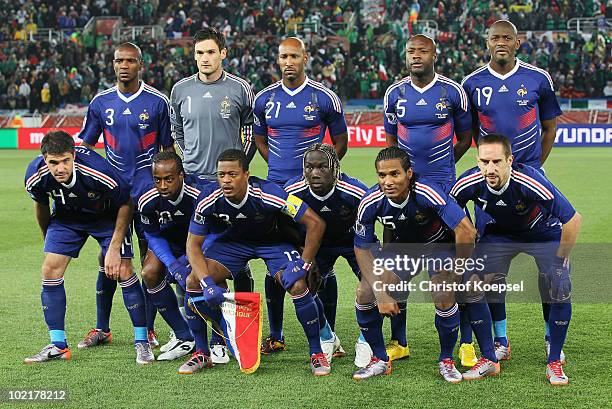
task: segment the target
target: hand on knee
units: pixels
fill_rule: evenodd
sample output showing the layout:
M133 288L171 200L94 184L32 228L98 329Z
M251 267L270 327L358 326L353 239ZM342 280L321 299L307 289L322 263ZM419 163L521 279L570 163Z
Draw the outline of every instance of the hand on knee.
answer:
M130 278L134 273L131 259L122 259L121 262L119 270L119 279L120 281L124 281Z
M292 296L300 295L304 293L308 289L306 281L302 278L295 282L293 285L288 291Z

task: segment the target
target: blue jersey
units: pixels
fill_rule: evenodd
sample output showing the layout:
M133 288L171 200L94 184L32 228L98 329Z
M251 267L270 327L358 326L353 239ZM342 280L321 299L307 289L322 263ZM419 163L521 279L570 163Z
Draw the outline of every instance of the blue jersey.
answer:
M368 190L362 199L358 209L357 220L355 226L355 237L354 246L361 248L367 248L376 242L375 231L375 223L378 219L385 227L393 232L392 242L401 243L427 243L447 241L450 236L450 229L454 229L466 215L456 202L446 194L442 187L425 179L416 180L415 185L404 202L399 204L393 202L385 196L378 184Z
M479 136L491 133L500 133L510 139L515 162L523 163L536 168L541 167L541 121L554 118L562 114L554 92L553 81L547 72L517 59L513 70L505 75L501 75L491 69L488 64L478 69L464 79L462 85L471 101L472 109L477 112L479 123Z
M130 188L104 158L95 152L84 147L76 147L74 165L71 180L67 183L60 183L52 176L42 156L35 158L28 166L25 177L25 188L33 200L44 205L49 205L49 198L54 199L53 210L53 217L64 223L89 223L101 220L114 220L120 207L130 200Z
M308 186L303 177L290 180L284 187L287 192L300 198L326 222L326 228L322 242L323 247L335 247L348 246L352 247L354 239L354 228L358 206L367 188L361 181L350 177L345 174L341 174L336 184L329 193L322 197L315 194Z
M467 96L459 84L436 73L432 82L423 88L417 86L407 77L389 87L384 95L384 121L385 131L397 138L398 146L409 154L415 173L445 187L451 187L455 180L455 166L453 138L455 132L463 132L472 128L472 121Z
M478 207L488 214L492 220L486 227L485 234L489 232L519 234L523 233L540 232L554 227L558 228L560 224L568 222L575 215L575 210L563 194L556 189L549 180L533 167L520 164L513 164L509 181L498 191L491 189L478 168L473 168L462 174L451 191L451 195L456 198L459 205L463 206L470 200Z
M264 89L256 95L254 103L254 134L267 136L269 148L268 169L268 179L282 185L288 180L302 174L302 159L304 151L313 143L322 142L328 127L331 137L348 132L340 99L335 93L319 83L306 78L305 82L296 89L292 90L284 86L281 81L275 83Z
M309 207L299 198L288 193L274 183L253 176L248 179L247 193L241 203L235 204L225 198L220 187L215 184L208 185L200 193L193 218L189 228L190 233L202 236L212 233L217 235L216 241L233 241L253 243L257 244L281 242L277 225L277 218L282 212L298 222Z
M178 198L174 201L163 198L153 184L137 199L137 207L148 244L156 256L168 267L176 258L186 254L186 241L190 222L193 216L197 199L203 186L201 180L194 176L186 175Z
M170 146L174 143L171 137L169 117L169 101L163 94L142 82L139 90L134 94L122 94L116 86L97 94L91 101L79 137L85 142L94 146L100 135L103 134L107 161L116 168L132 187L136 197L152 181L151 170L151 158L163 147Z

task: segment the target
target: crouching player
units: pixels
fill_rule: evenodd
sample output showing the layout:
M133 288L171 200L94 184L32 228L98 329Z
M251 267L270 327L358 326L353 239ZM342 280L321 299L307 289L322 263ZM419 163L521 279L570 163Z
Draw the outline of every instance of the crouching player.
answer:
M136 355L136 363L145 364L155 361L148 339L144 306L144 294L132 267L133 248L130 241L129 226L133 214L129 186L123 182L106 160L95 152L84 147L75 148L73 138L64 131L48 132L41 142L41 155L33 160L28 167L25 179L26 190L35 202L35 215L45 241L44 249L45 255L42 268L42 300L44 318L52 341L37 354L25 359L26 364L61 359L70 360L71 352L66 341L65 328L66 296L63 277L71 258L76 258L89 236L93 237L100 245L104 259L105 271L108 277L118 281L122 289L124 301L134 327ZM54 200L53 213L49 207L49 196Z
M165 151L155 155L152 160L153 186L149 186L139 198L137 203L143 228L149 247L143 262L142 274L150 299L175 334L168 346L157 358L157 360L170 360L179 358L192 352L194 347L194 339L185 320L180 312L175 293L169 283L175 283L184 290L187 277L191 271L186 258L186 242L189 225L195 208L200 186L196 182L202 183L198 178L185 175L181 159L175 152Z
M336 262L341 256L347 261L355 275L359 278L360 274L353 247L354 235L354 227L358 205L367 188L361 181L350 177L340 171L340 164L335 148L327 144L315 143L305 151L303 158L303 176L289 180L284 187L287 192L300 198L326 222L326 228L322 243L315 259L321 273L321 285L314 300L323 308L328 326L321 327L321 344L329 362L332 356L341 356L345 354L339 339L335 333L335 323L338 295L338 288L334 268ZM370 362L372 353L364 338L360 336L355 347L356 351L355 364L359 367L364 367Z
M509 140L501 134L489 134L478 139L478 166L467 171L460 177L450 193L462 207L470 200L492 218L493 222L486 225L483 235L479 242L479 254L484 251L487 257L485 272L507 275L512 259L521 252L527 253L535 258L540 274L540 281L545 284L541 293L544 302L550 303L550 349L546 351L548 360L546 375L552 385L566 385L569 381L563 370L561 355L571 317L571 289L569 255L577 239L581 223L581 216L563 195L537 170L527 165L514 163ZM484 356L464 377L473 379L489 375L491 364ZM491 322L484 323L483 316L474 317L474 309L486 304L472 303L467 306L474 332L478 335L480 325L490 332Z
M219 184L206 187L200 194L187 239L187 254L193 270L187 281L187 295L191 297L203 295L209 308L205 315L214 314L210 317L218 321L218 310L212 309L223 303L226 280L236 277L243 269L249 260L259 258L263 259L269 271L276 275L287 292L291 294L298 319L302 325L310 348L310 367L315 376L329 375L331 368L321 348L319 336L319 318L317 306L309 291L305 278L315 257L325 230L325 222L300 199L287 193L275 184L249 175L247 158L242 150L229 149L220 154L217 164L217 177ZM283 240L277 227L277 216L284 213L306 227L306 238L301 258L297 249ZM196 342L196 351L190 360L180 368L179 373L192 373L211 365L209 358L206 354L207 346L201 336L204 331L194 331L191 326ZM206 234L210 233L218 235L202 250Z
M357 320L363 335L374 352L370 364L352 374L354 379L362 379L391 373L391 364L386 351L382 331L383 315L396 316L399 312L398 300L396 294L389 293L380 285L406 282L421 271L408 272L385 271L380 275L374 275L374 252L383 257L395 257L396 251L383 248L381 253L377 249L378 245L375 233L375 223L377 219L394 234L391 243L455 243L458 257L469 256L469 248L475 243L476 231L462 209L437 185L415 176L407 153L398 147L389 147L380 151L375 161L379 183L366 192L359 206L355 228L355 252L362 276L357 292L356 307ZM446 381L456 383L462 381L462 374L456 369L453 357L453 350L457 340L457 334L460 322L458 306L452 288L432 293L435 306L435 323L440 341L439 372ZM429 270L431 281L441 287L456 282L454 272ZM445 249L440 251L434 249L432 255L446 257L453 255ZM468 248L468 254L461 254ZM422 256L420 252L415 258Z

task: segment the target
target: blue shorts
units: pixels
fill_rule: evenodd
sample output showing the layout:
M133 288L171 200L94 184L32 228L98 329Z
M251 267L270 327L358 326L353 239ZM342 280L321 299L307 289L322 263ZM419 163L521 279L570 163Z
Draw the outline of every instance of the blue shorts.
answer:
M497 274L495 273L507 274L510 268L511 262L518 254L525 253L535 258L540 273L547 273L551 267L555 257L560 242L561 234L561 227L534 232L531 232L519 235L507 234L498 234L494 233L486 234L479 240L476 250L476 256L485 259L484 267L484 274Z
M329 275L334 271L334 265L339 257L343 257L348 263L356 277L360 280L360 270L356 260L354 249L355 248L346 246L347 247L321 247L317 253L316 260L318 266L321 274L321 278L325 279Z
M252 243L248 243L228 242L220 240L213 240L204 247L203 251L206 258L213 260L219 263L229 270L233 279L239 276L244 270L249 260L256 259L261 259L266 263L268 274L272 276L283 269L284 265L291 260L295 260L301 258L299 253L294 246L286 243L281 243L265 245L260 245Z
M65 223L52 218L49 225L45 239L44 252L58 254L68 256L73 258L77 258L88 237L91 236L98 242L101 248L103 257L105 255L112 238L115 226L115 220L99 220L88 223ZM121 246L120 254L122 259L132 259L134 254L131 240L132 232L130 228Z

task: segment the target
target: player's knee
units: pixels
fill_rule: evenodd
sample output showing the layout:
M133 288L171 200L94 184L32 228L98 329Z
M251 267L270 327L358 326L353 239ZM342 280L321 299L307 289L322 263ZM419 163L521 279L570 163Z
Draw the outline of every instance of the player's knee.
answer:
M156 286L160 283L162 279L162 275L158 268L149 264L145 264L141 272L142 278L148 288L152 288Z
M289 293L293 296L295 296L303 294L308 290L308 287L305 279L302 278L294 283L292 287L289 289Z
M190 273L186 280L186 286L187 290L191 290L200 289L200 286L199 281L197 277L194 273Z
M119 270L119 277L120 281L124 281L130 278L134 273L134 272L131 259L122 259L121 262Z
M366 284L364 279L359 284L356 291L356 303L362 305L374 303L375 299L374 294L371 287Z
M42 275L43 279L55 279L60 278L64 276L65 268L61 265L56 264L48 262L44 262L42 266Z
M439 292L434 295L434 301L435 307L442 310L446 310L451 308L455 303L455 297L453 292Z

